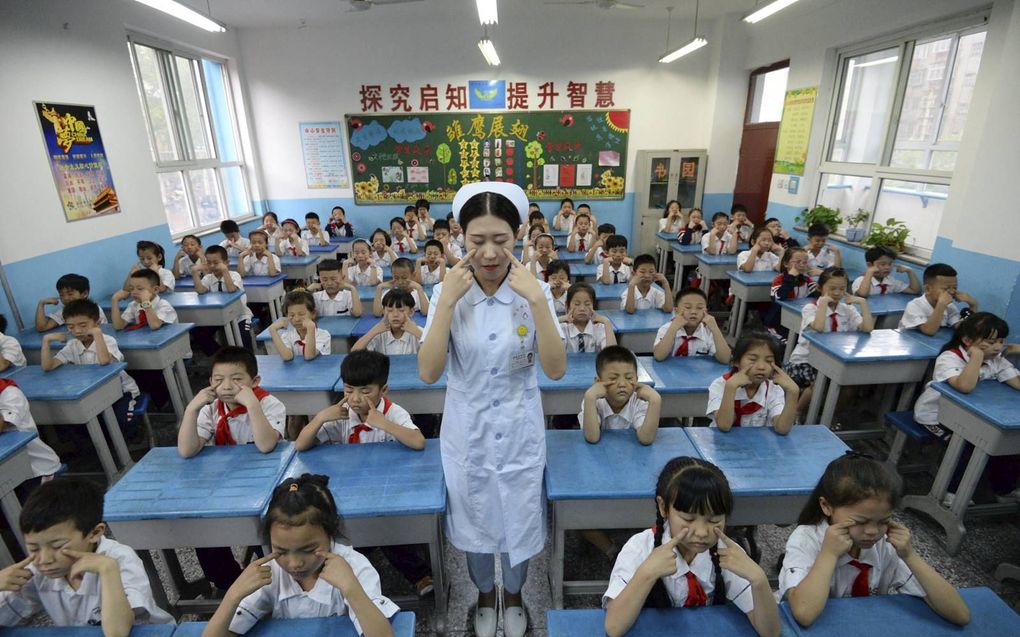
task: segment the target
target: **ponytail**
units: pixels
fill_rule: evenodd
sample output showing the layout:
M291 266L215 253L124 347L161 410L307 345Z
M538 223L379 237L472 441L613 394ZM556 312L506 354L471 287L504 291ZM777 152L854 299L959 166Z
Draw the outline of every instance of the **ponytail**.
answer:
M337 539L342 537L342 522L334 499L328 487L329 478L324 475L317 475L305 473L296 478L288 478L274 489L263 525L262 533L265 542L270 544L270 531L273 525L300 526L307 524L321 527L330 538Z

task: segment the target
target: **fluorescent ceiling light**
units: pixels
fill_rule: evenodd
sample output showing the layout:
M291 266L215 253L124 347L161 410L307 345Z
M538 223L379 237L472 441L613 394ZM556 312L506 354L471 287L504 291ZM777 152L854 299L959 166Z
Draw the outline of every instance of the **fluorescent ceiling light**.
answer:
M497 5L497 0L476 0L477 9L481 25L498 24Z
M744 17L743 21L753 24L765 19L798 1L796 0L776 0L766 5Z
M225 32L226 28L214 21L175 0L135 0L140 3L163 12L167 14L210 32Z
M498 55L491 40L487 39L483 39L478 42L478 46L486 61L491 66L500 66L500 60Z
M661 57L658 61L661 63L670 63L688 54L701 48L707 44L707 40L703 37L696 37L681 47Z

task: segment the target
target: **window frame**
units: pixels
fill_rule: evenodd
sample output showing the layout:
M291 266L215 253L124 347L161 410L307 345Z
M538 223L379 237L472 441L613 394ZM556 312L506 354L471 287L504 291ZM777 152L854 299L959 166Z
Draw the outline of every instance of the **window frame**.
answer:
M231 79L228 60L206 51L186 48L141 34L129 33L127 37L128 49L156 174L178 173L182 178L191 223L188 229L170 234L175 242L187 234L203 235L218 231L220 222L231 219L241 223L255 219L259 216L252 198L251 163L247 160L237 109L245 106L237 99ZM136 46L142 46L156 50L160 80L169 112L168 127L178 158L173 160L160 160L148 105L143 88ZM216 132L206 87L206 77L203 59L220 65L224 73L223 82L229 124L236 147L237 160L228 161L221 159L223 155ZM186 109L182 102L181 81L175 62L177 58L186 59L191 67L194 87L199 100L201 123L213 156L206 159L195 159ZM214 170L221 216L214 224L199 225L198 212L190 184L189 171L208 169ZM231 218L223 170L234 167L239 168L249 213ZM173 90L168 78L172 78Z
M821 155L817 168L817 183L813 198L814 205L818 204L827 175L842 175L870 178L872 182L863 209L871 212L865 227L869 230L876 219L876 210L884 181L912 181L951 187L953 172L930 169L918 169L892 166L891 162L896 142L896 132L909 84L910 67L916 46L949 36L953 36L952 53L948 62L949 74L943 85L942 100L933 142L926 147L928 151L941 150L936 143L946 115L945 99L953 79L953 73L960 40L966 35L989 30L990 8L986 7L948 18L915 26L895 33L845 47L836 50L836 63ZM833 161L829 159L837 142L836 134L844 90L847 61L851 58L894 48L898 55L893 98L889 113L883 125L881 150L877 161L872 163ZM932 249L908 245L903 252L907 255L925 261L930 260ZM839 238L841 229L835 235Z

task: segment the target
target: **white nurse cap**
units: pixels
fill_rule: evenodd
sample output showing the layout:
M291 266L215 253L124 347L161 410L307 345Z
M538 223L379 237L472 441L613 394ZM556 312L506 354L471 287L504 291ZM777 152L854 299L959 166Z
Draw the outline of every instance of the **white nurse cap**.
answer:
M471 198L479 193L490 192L501 195L509 199L518 211L521 223L525 223L527 219L529 204L528 198L523 189L516 184L505 182L475 182L462 187L457 191L452 204L452 212L459 221L461 208Z

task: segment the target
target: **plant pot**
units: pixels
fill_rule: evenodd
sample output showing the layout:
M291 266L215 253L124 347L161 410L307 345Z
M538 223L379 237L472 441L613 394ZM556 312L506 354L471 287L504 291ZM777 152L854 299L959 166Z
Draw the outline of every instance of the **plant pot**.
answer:
M866 231L862 228L847 228L845 235L847 240L851 242L860 242L864 237Z

